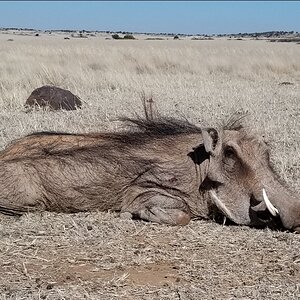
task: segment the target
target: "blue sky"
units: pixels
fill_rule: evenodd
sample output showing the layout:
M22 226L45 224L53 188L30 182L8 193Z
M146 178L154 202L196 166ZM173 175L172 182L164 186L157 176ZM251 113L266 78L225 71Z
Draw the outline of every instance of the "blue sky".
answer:
M38 29L52 29L101 30L139 32L155 32L199 34L256 32L279 30L300 32L300 2L296 1L96 1L5 1L0 3L0 27L22 27Z

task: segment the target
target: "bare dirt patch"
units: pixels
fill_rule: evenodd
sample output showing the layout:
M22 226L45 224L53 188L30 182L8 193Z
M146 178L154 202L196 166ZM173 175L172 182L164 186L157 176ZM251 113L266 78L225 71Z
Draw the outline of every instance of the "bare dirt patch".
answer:
M88 263L80 262L80 258L76 261L65 260L61 257L60 257L53 263L48 260L40 258L44 262L36 263L23 264L23 271L25 275L31 278L35 278L36 283L41 287L42 283L47 283L47 288L55 286L59 286L73 284L98 280L111 281L117 278L122 278L126 281L128 285L141 286L145 285L158 286L173 284L180 281L179 277L176 270L178 267L166 262L152 263L147 265L122 267L114 269L102 269L91 262ZM1 270L3 275L5 273L5 267Z

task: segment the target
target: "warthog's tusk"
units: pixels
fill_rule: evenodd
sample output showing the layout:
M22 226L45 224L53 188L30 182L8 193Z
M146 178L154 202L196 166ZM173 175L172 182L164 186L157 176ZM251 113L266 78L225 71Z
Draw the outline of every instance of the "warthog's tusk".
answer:
M274 216L278 215L279 213L278 209L275 207L273 205L268 198L267 194L264 188L263 189L263 198L266 205L270 213Z
M233 221L234 222L238 224L235 219L231 213L225 205L217 195L215 191L211 190L210 193L212 197L212 199L214 203L221 211L225 216L225 218L227 217ZM225 225L225 222L224 223Z

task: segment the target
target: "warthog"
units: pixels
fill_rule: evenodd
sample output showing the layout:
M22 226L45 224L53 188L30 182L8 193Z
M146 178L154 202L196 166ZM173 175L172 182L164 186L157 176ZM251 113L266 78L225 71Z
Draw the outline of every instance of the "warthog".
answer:
M80 98L69 91L58 87L45 85L41 87L34 90L26 101L25 107L41 107L43 108L48 107L52 110L62 110L60 109L69 110L76 110L77 108L81 108L82 104Z
M300 204L299 197L291 193L280 181L270 165L269 154L266 144L257 137L250 135L246 129L234 122L220 129L208 128L202 129L185 121L170 118L144 119L127 119L134 129L117 133L73 134L49 132L36 133L17 140L0 153L0 209L2 213L19 215L27 212L44 210L69 213L82 211L105 210L119 211L122 216L175 225L185 225L193 218L216 218L223 216L237 224L259 227L272 224L281 225L290 230L300 231Z

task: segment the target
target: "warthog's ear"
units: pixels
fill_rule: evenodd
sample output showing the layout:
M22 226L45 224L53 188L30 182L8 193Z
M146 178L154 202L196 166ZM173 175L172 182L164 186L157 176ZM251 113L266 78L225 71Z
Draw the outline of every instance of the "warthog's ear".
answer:
M205 149L207 153L213 156L215 155L215 150L219 137L219 135L216 129L212 128L208 128L206 129L202 129L202 134L203 142Z

